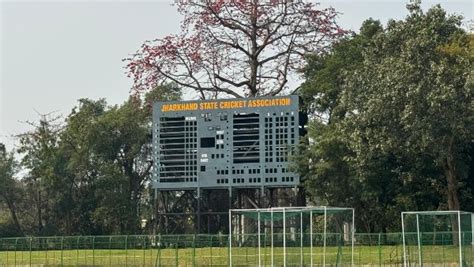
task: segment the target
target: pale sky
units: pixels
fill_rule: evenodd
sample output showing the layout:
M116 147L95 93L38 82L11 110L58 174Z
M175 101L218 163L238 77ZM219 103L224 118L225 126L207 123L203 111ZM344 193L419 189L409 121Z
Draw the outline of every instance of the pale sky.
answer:
M105 98L109 104L118 104L127 100L132 82L124 73L122 58L136 51L145 40L159 38L179 32L180 17L171 1L0 1L0 142L5 143L10 150L14 147L14 140L11 136L26 131L30 127L21 121L38 121L38 113L47 113L55 111L66 116L76 104L78 98ZM403 19L407 13L405 7L407 1L354 1L322 1L322 7L332 5L341 14L338 21L343 28L357 31L363 21L370 17L378 19L384 24L390 19ZM473 2L468 0L440 0L438 1L423 1L424 10L438 2L450 13L464 15L466 25L473 21Z

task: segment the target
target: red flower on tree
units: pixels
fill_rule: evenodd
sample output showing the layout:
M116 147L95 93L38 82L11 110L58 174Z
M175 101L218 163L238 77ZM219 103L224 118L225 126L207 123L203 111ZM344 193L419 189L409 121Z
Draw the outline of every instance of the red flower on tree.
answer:
M322 53L335 41L347 33L338 26L335 21L337 13L333 8L317 9L317 5L300 1L255 1L241 0L193 1L177 2L178 11L184 16L181 27L183 32L176 35L145 42L139 50L131 57L126 59L128 76L134 79L133 92L139 94L150 90L163 83L173 83L183 88L194 90L204 99L224 94L236 97L276 95L287 89L288 77L299 72L305 63L304 56L309 53Z

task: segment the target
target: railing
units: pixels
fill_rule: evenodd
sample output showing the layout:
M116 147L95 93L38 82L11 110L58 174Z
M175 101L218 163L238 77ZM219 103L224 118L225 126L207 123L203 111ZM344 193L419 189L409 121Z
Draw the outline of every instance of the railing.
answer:
M225 266L229 265L228 235L200 235L168 235L86 236L0 238L0 266ZM405 234L407 261L412 266L417 266L421 255L423 262L430 266L458 266L460 250L466 266L474 266L474 246L471 233L463 233L463 244L461 248L453 245L452 233L423 233L419 236L414 233ZM326 248L322 248L322 236L313 233L312 250L309 245L309 234L304 234L302 238L295 234L287 241L286 258L287 266L322 266L322 256L324 252L326 266L349 266L351 259L350 242L344 242L339 234L327 234L327 239ZM404 266L402 233L370 234L357 233L355 237L354 262L356 266ZM261 236L260 252L256 241L258 236L248 236L238 245L232 244L232 264L241 266L258 265L259 260L262 265L268 266L272 265L271 254L276 259L282 255L282 244L275 235L272 251L269 234ZM280 259L272 264L280 265ZM418 238L422 243L417 243ZM304 241L302 246L300 240Z

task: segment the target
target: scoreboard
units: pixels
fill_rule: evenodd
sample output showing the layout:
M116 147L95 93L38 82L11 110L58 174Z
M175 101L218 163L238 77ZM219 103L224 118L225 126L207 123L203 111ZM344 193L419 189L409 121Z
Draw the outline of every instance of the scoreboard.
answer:
M299 184L299 176L289 170L289 156L295 151L303 126L300 121L298 96L275 97L194 101L168 102L158 102L153 105L153 188L167 190L177 190L207 188L224 188L291 187Z

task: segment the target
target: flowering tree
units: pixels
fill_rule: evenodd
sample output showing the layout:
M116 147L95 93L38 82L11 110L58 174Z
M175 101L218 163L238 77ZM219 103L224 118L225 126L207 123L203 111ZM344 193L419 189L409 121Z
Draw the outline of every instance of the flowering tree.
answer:
M139 95L164 83L173 83L185 89L191 89L198 93L202 99L216 97L220 94L237 97L276 95L288 88L288 77L298 72L305 63L304 56L308 53L321 53L332 43L346 33L335 22L337 12L332 8L318 9L316 4L294 1L221 0L211 1L192 0L184 1L177 2L178 11L184 16L179 34L145 42L139 50L131 57L126 59L128 76L134 78L133 92Z

